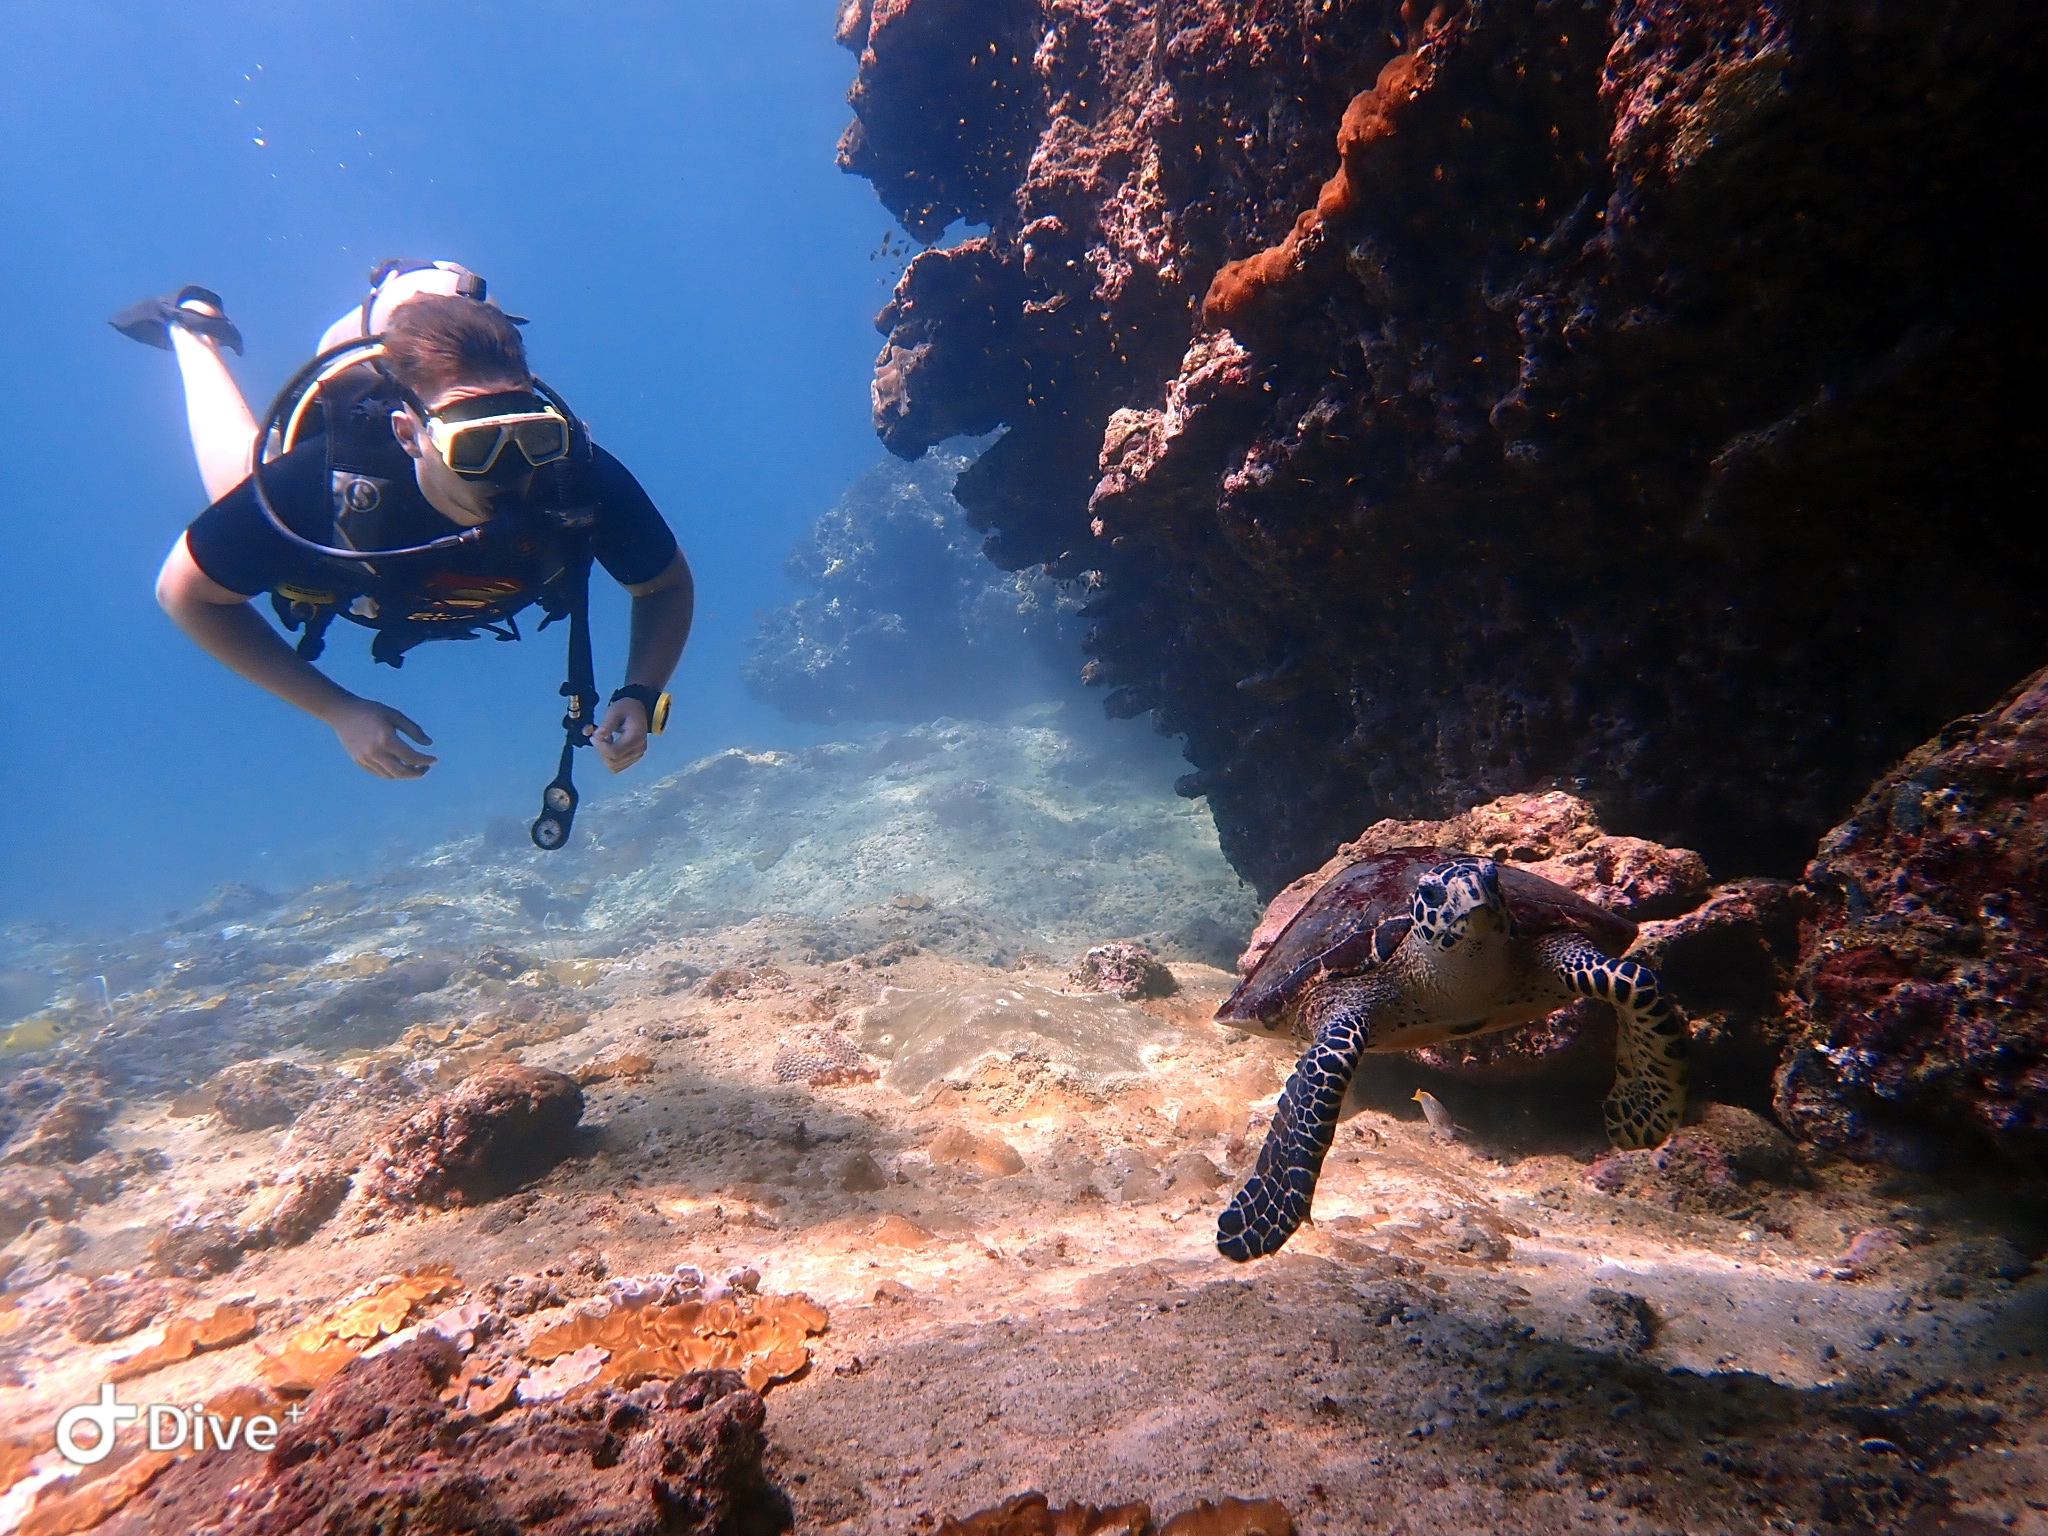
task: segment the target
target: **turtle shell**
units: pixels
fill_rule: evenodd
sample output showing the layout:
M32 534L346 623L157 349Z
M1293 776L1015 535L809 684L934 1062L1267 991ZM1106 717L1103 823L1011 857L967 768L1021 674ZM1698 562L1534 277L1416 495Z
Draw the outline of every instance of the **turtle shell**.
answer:
M1286 926L1250 974L1244 978L1214 1016L1221 1023L1253 1024L1274 1018L1291 1008L1311 984L1328 973L1359 974L1386 962L1408 930L1415 884L1431 868L1452 858L1472 856L1459 850L1406 846L1363 858L1324 883ZM1499 863L1500 887L1518 938L1533 938L1566 931L1578 932L1611 957L1618 956L1635 940L1635 923L1521 867Z

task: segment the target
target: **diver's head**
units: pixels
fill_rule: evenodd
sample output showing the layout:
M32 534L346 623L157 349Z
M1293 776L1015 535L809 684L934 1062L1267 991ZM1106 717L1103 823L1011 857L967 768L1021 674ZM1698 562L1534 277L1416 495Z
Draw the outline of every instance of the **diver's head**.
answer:
M458 524L471 527L489 520L497 503L526 496L536 462L546 462L560 436L560 452L567 452L567 422L555 433L548 418L561 418L531 393L533 382L520 333L509 318L488 302L459 296L419 295L396 308L383 334L383 365L414 401L392 413L393 434L414 462L421 491L433 506Z

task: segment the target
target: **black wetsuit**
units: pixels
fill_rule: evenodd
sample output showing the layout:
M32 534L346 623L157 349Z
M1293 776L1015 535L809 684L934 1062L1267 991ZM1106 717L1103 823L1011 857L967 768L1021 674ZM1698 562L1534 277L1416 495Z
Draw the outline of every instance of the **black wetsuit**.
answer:
M566 573L581 570L577 541L587 539L588 554L623 586L649 582L669 565L679 546L670 528L630 472L605 450L595 447L591 462L578 470L577 499L595 510L589 529L569 532L539 515L512 512L492 519L474 546L365 564L328 559L294 545L269 524L246 479L200 515L187 529L194 563L212 580L237 594L273 593L285 622L320 609L382 630L375 654L394 665L408 647L424 639L465 637L502 623L536 600L552 612L565 606L567 594L557 591ZM460 531L425 500L410 472L383 480L377 506L338 529L335 496L322 443L316 439L264 467L264 483L273 505L291 530L320 544L369 550L422 544Z

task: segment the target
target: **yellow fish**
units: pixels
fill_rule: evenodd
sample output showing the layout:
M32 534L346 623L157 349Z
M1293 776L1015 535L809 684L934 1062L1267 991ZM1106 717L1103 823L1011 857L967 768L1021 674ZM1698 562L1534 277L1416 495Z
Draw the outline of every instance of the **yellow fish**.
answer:
M1431 1131L1437 1135L1453 1137L1460 1135L1463 1129L1454 1123L1449 1112L1438 1099L1426 1091L1418 1088L1411 1098L1420 1105Z

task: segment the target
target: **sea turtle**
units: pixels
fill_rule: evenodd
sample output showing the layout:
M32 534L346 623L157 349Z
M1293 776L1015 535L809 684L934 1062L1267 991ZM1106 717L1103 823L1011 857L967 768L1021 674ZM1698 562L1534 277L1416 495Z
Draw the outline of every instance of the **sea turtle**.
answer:
M1324 883L1215 1014L1219 1023L1310 1040L1283 1091L1255 1169L1218 1221L1217 1248L1240 1262L1277 1251L1308 1215L1318 1174L1333 1138L1343 1097L1362 1052L1405 1050L1529 1023L1582 996L1610 1001L1619 1019L1616 1080L1604 1103L1607 1135L1619 1147L1655 1146L1675 1128L1684 1107L1687 1024L1647 967L1619 957L1636 936L1634 923L1524 869L1472 853L1410 846L1363 858Z

